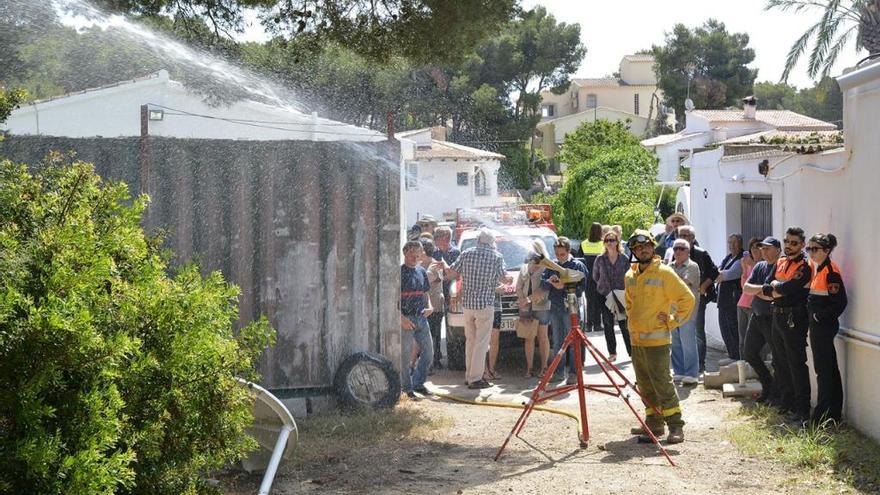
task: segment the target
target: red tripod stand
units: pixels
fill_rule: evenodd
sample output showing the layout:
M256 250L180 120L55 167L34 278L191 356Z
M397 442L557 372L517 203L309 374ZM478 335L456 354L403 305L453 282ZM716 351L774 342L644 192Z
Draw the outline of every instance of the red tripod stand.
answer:
M515 425L495 456L495 462L499 459L513 435L519 436L528 418L535 406L576 389L577 391L580 411L581 431L580 444L582 448L586 448L589 440L589 434L585 396L585 390L590 390L612 396L620 397L629 408L644 430L668 461L670 465L676 466L667 451L648 427L631 402L632 392L646 403L634 384L592 344L582 331L578 323L578 307L575 294L574 284L567 284L567 305L571 320L571 329L549 367L532 394ZM569 346L573 346L577 384L565 385L546 390L553 374ZM606 376L609 383L601 384L585 384L583 376L583 358L580 347L581 343ZM650 405L656 415L663 416L655 405Z

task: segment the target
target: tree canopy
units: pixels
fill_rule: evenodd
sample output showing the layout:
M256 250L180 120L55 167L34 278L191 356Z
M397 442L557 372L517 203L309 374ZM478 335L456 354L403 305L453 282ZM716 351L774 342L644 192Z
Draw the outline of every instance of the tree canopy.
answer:
M560 151L569 167L564 172L564 184L553 200L555 217L561 217L561 229L564 234L580 238L586 235L592 222L622 225L625 236L637 228L644 228L650 225L653 217L654 183L657 172L657 159L638 144L638 140L631 135L623 123L599 120L594 122L585 122L573 133L567 135Z
M479 41L495 33L517 13L519 3L515 0L471 0L450 2L445 0L389 0L381 2L358 0L100 0L99 4L111 10L148 17L173 16L199 24L204 21L217 36L231 37L233 32L243 32L245 9L255 9L268 33L290 40L303 36L316 37L320 43L331 42L343 44L360 54L376 60L384 60L393 55L401 55L420 63L454 60L470 52Z
M450 125L449 141L505 154L501 175L503 187L530 187L540 162L529 150L532 135L540 117L540 91L550 88L565 88L584 54L579 26L558 22L541 7L528 11L515 10L493 33L486 24L487 36L452 59L424 62L398 51L387 52L379 59L347 41L341 42L310 28L292 37L278 36L265 43L240 43L214 35L210 22L195 9L191 18L179 13L173 18L165 15L166 2L111 2L114 9L131 8L150 29L242 66L291 94L299 106L333 119L384 131L388 114L394 114L398 131L434 125ZM173 77L217 103L245 96L242 90L212 80L212 75L199 66L155 50L113 27L74 28L57 23L55 11L33 6L23 22L15 12L4 18L0 11L0 52L5 53L18 64L0 67L0 81L27 89L34 98L43 98L136 77L167 68ZM487 3L445 2L451 4L483 5ZM238 8L243 4L225 2Z
M841 123L843 116L843 96L836 79L826 76L812 87L799 90L793 86L783 83L761 82L754 85L754 94L758 99L759 108L768 109L789 110L832 123Z
M671 32L667 33L663 46L653 46L652 51L655 57L659 88L663 91L665 104L675 109L679 121L683 121L685 113L685 101L689 94L697 109L718 109L737 104L740 99L750 94L758 71L747 66L756 58L754 50L748 47L749 37L746 33L729 33L723 23L710 18L702 26L692 29L682 24L676 24Z

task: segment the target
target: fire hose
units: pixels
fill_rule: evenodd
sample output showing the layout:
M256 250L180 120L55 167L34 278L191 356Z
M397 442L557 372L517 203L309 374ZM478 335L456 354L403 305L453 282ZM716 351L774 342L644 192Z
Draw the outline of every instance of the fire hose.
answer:
M506 402L479 401L461 398L447 393L433 393L436 397L450 401L460 403L472 405L483 406L507 408L518 409L523 409L526 404L518 404ZM560 409L552 408L544 406L535 406L533 410L541 411L568 417L576 421L578 433L582 433L579 417L575 413Z

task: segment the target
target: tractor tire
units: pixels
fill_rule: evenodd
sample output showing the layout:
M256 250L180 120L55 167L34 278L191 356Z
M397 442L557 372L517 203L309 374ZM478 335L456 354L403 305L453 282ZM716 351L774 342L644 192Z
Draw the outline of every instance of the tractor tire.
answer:
M401 390L400 375L393 365L390 360L379 354L370 352L356 352L345 359L338 368L334 377L334 387L341 405L344 409L356 409L366 407L377 409L394 407L399 400Z
M465 370L465 336L463 327L447 327L447 350L448 368L452 370Z

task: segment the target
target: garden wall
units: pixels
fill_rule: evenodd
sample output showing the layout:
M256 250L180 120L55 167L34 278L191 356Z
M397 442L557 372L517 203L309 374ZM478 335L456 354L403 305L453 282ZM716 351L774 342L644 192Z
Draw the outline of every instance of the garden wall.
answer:
M198 260L204 272L219 270L242 290L239 302L240 324L265 314L277 332L277 344L266 352L261 363L264 386L275 391L329 386L338 363L353 351L366 350L383 353L394 363L399 363L399 190L399 146L391 143L205 140L149 137L147 161L143 159L139 138L66 138L10 135L0 143L0 156L34 165L51 150L75 151L78 159L94 163L101 176L126 181L132 193L147 192L152 200L144 220L146 229L167 228L166 246L174 251L177 261Z

